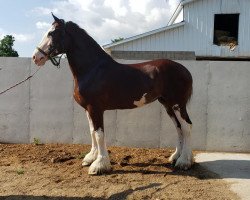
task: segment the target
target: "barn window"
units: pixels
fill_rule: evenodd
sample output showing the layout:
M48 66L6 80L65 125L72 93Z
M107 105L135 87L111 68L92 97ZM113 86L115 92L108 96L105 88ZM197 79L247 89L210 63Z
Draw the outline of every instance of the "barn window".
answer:
M239 18L239 14L215 14L214 21L214 36L213 43L220 46L222 45L224 46L228 46L233 50L238 43L238 36Z

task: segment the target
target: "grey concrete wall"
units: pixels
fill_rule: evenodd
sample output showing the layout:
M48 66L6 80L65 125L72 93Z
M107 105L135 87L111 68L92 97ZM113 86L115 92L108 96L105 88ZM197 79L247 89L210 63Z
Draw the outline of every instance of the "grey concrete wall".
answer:
M241 151L243 150L250 151L250 62L210 62L209 71L208 98L208 105L207 110L208 114L207 125L207 149L212 150L215 148L231 151Z
M73 90L73 82L71 73L67 64L67 60L64 59L59 70L48 62L33 78L22 85L18 86L7 93L0 95L0 142L17 143L32 143L35 137L43 143L81 143L90 144L90 140L88 123L84 109L75 103L72 96ZM250 62L179 61L191 71L194 81L194 91L191 102L188 106L188 111L193 122L192 141L194 149L242 152L250 152L250 92L249 88L250 82ZM108 145L117 145L139 147L174 147L176 142L177 136L175 127L163 108L157 101L144 107L131 110L127 110L109 111L105 112L105 129ZM36 70L37 67L33 64L29 58L0 58L0 91L21 80ZM118 60L126 64L138 61Z
M69 67L67 67L67 61L63 60L61 69L58 69L49 62L43 67L35 77L31 79L30 90L30 142L32 142L34 138L39 138L42 142L49 143L49 142L56 143L71 143L73 140L73 130L74 126L73 119L74 114L72 93L73 87L72 75L70 73ZM31 71L34 71L37 67L32 62L31 67Z
M29 90L30 84L27 82L17 88L14 88L7 93L1 95L0 98L0 141L7 142L23 143L29 141ZM25 76L30 75L30 59L8 58L0 58L0 91L1 91L7 88L18 80L23 80Z

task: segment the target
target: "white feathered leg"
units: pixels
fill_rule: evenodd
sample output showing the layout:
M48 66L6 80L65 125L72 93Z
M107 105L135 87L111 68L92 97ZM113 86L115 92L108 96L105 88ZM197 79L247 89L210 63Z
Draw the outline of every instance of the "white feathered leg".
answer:
M180 157L182 149L183 141L182 131L181 131L180 127L178 127L176 120L174 117L171 117L172 120L176 128L178 135L178 139L175 152L170 156L169 160L170 162L175 164L178 158Z
M82 162L83 167L84 166L88 166L90 165L96 160L98 152L96 139L94 130L93 123L90 117L88 112L86 110L87 119L88 117L90 131L92 143L91 151L85 156Z
M190 168L193 162L193 158L191 146L191 131L192 125L186 122L186 120L181 117L180 109L178 105L175 105L173 108L176 116L181 125L181 127L183 138L183 144L181 154L179 158L177 160L175 166L181 169L182 169L186 170Z
M94 175L99 174L103 174L101 173L107 172L111 170L111 166L109 157L108 152L106 146L104 132L102 129L97 129L99 130L95 131L95 135L97 143L98 151L97 159L92 163L89 169L89 174Z

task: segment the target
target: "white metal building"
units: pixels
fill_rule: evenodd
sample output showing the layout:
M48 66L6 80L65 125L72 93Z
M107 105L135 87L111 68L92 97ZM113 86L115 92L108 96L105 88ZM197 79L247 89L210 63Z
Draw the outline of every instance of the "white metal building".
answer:
M105 49L110 52L121 51L125 52L130 51L143 51L141 52L149 51L168 52L172 51L177 52L194 51L197 57L204 57L208 58L212 57L227 58L250 58L250 0L183 0L179 5L170 20L167 26L148 32L125 39L120 42L104 45ZM178 23L179 18L183 19Z

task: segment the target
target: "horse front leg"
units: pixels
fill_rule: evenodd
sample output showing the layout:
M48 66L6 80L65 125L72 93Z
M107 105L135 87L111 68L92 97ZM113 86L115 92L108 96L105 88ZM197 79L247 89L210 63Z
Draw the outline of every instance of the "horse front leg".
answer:
M89 124L90 132L92 143L91 149L89 153L85 156L82 162L82 166L88 166L90 165L96 160L98 152L96 139L95 134L93 123L93 122L87 110L86 113L88 120Z
M93 130L96 141L97 149L97 157L95 161L90 165L88 173L92 175L102 174L106 172L109 172L111 169L110 159L108 153L105 140L104 128L103 121L103 111L98 110L91 108L87 111L89 112L89 116L91 119L93 123Z

